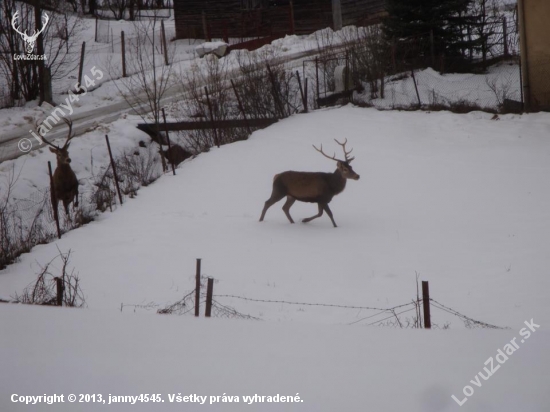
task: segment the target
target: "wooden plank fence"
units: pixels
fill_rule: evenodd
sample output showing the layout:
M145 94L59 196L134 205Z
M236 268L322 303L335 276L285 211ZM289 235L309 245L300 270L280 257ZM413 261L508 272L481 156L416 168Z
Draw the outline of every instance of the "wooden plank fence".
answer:
M158 130L156 124L146 123L141 123L137 125L138 129L143 131L153 138L154 140L159 139L164 142L165 138L161 135L157 135L161 132L178 131L203 130L217 128L215 129L238 128L264 128L275 123L280 119L274 118L249 118L247 119L238 119L216 120L214 125L210 120L171 122L158 125Z

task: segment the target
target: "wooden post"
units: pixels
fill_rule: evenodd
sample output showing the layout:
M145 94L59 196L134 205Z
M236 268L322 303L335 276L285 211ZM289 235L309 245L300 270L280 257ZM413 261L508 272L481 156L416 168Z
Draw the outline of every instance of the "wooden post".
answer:
M119 185L119 182L116 170L116 168L109 141L108 135L105 135L105 137L107 145L110 158L110 161L113 172L113 176L119 199L121 206L123 203L121 192Z
M204 87L205 91L207 100L207 104L209 109L210 118L214 135L215 143L218 148L220 147L220 143L214 119L214 116L212 107L207 87L206 86Z
M208 28L207 19L207 17L205 12L203 9L202 14L202 22L203 26L204 36L206 42L210 42L211 40Z
M414 73L414 69L411 69L411 74L413 81L417 97L418 101L418 106L420 109L421 105L421 100L420 98L418 89Z
M213 294L213 289L214 279L209 277L207 283L207 295L206 300L205 317L211 317L212 300Z
M59 277L55 277L56 285L56 305L58 306L62 306L63 302L64 287L63 283L63 279Z
M78 78L78 90L75 92L79 93L82 93L81 83L82 81L83 67L84 63L85 51L85 42L82 43L81 51L80 62Z
M121 44L122 64L122 73L123 77L127 77L126 68L125 49L125 40L124 31L121 31Z
M320 97L319 79L318 66L318 57L316 57L315 60L316 79L316 86L317 102ZM317 108L319 108L318 104L317 103Z
M504 52L504 56L507 57L509 56L508 44L507 27L507 20L505 16L503 16L502 19L503 32Z
M304 87L305 105L305 113L308 113L308 79L306 76L304 83Z
M304 113L307 113L307 99L304 93L304 90L303 90L301 81L300 76L298 71L296 71L297 78L299 87L300 94L302 99L303 109L304 107Z
M201 277L201 260L199 257L196 261L196 278L195 299L195 316L197 317L199 316L200 306L200 301Z
M350 99L351 100L348 93L349 89L349 76L350 78L349 71L349 53L350 52L346 51L345 55L345 59L344 80L344 89L346 97L349 103Z
M240 110L246 125L249 134L251 134L252 133L243 105L235 85L233 81L233 79L230 79L231 84L235 94L238 104Z
M294 13L293 0L290 0L289 3L289 11L290 29L290 34L295 34L295 30Z
M385 84L385 78L383 70L382 69L380 76L380 96L383 100L385 96L385 88L384 90Z
M277 83L274 75L268 63L266 65L268 73L268 76L272 86L272 94L276 108L279 113L280 118L284 118L286 117L283 104L282 103L280 99L279 92L277 87Z
M165 61L165 65L169 65L168 57L167 44L165 30L164 22L165 21L161 20L161 34L162 38L161 38L163 49L164 57Z
M342 29L342 18L341 1L339 0L332 0L332 4L333 26L333 30L336 31Z
M435 69L435 56L434 39L434 35L433 30L430 30L430 47L431 63L432 69Z
M422 281L422 289L423 301L424 323L424 328L429 329L431 329L430 306L429 287L428 281Z
M39 60L34 63L38 65L39 92L39 106L45 101L44 71L45 64L43 60ZM42 13L41 2L38 0L34 0L32 4L34 6L35 28L35 32L38 33L42 28L43 21L42 18ZM36 40L37 54L40 55L44 55L43 35L39 35Z
M162 108L162 111L165 129L167 144L168 142L169 151L171 151L171 144L168 131L166 119L165 110L166 109ZM176 174L175 169L174 162L170 162L174 177Z
M44 67L43 72L44 95L44 101L49 102L47 103L52 103L53 99L52 88L51 75L51 71L50 67Z
M51 163L52 162L48 161L48 166L50 181L50 190L52 207L57 230L58 238L61 239L61 232L60 228L58 211L57 204L58 203L56 198L55 191L54 181L53 179Z
M395 59L396 51L396 44L395 39L396 38L392 37L391 42L391 49L392 67L393 71L392 74L394 74L397 72L396 63L396 57Z

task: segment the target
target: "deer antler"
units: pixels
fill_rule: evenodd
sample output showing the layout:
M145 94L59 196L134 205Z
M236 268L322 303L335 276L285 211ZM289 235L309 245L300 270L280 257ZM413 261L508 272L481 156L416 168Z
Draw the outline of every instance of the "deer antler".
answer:
M38 120L35 124L35 128L37 132L38 136L39 135L43 142L52 147L58 150L59 150L59 147L49 142L40 132L40 126L39 128L40 123Z
M343 149L345 156L345 161L336 158L334 153L332 157L323 152L322 146L321 144L320 149L318 148L314 145L313 146L315 149L326 157L332 160L339 161L345 163L352 163L350 162L354 160L354 157L348 157L350 153L351 153L353 149L346 151L345 146L347 143L347 139L342 143L335 139L334 139L337 143L343 147Z
M354 156L350 158L349 156L353 150L353 148L347 152L345 147L347 143L347 137L343 143L342 143L335 139L334 139L338 144L342 146L345 156L346 161L348 164L352 162L354 160Z
M315 145L312 145L314 148L316 150L326 157L332 160L340 161L340 160L335 158L335 153L331 158L329 155L325 154L322 148L322 143L319 150Z
M68 125L69 129L67 138L64 144L61 148L58 146L51 143L40 133L39 129L39 122L36 122L35 126L37 133L41 138L43 142L56 149L59 150L65 149L68 145L70 141L75 135L72 131L72 127L73 123L72 120L63 117L63 121Z
M66 148L68 145L70 141L70 140L76 135L72 134L72 127L73 123L72 120L63 117L63 121L68 125L69 129L67 138L63 147L64 148Z

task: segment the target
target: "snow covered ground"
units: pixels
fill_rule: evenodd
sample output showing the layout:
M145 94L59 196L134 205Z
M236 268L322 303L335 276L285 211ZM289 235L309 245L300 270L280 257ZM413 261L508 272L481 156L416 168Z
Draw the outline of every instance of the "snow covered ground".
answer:
M461 409L472 411L547 411L550 399L544 384L548 355L550 237L550 141L550 117L546 114L493 116L479 111L462 116L445 112L382 112L371 109L345 107L294 116L254 134L249 140L213 149L180 165L177 176L167 175L112 213L103 213L97 220L51 244L38 246L0 274L0 296L10 297L34 280L38 269L62 251L73 250L71 265L79 274L89 309L76 310L0 305L0 359L7 372L1 376L0 411L31 410L9 400L10 394L37 395L46 393L163 394L164 404L117 405L114 410L169 410L179 406L169 403L168 394L233 395L299 395L304 403L246 406L255 410L374 410L451 411L460 408L450 395L462 400L466 384L475 391ZM339 228L334 229L326 215L307 224L289 224L278 203L269 210L263 223L257 222L264 202L270 195L273 175L285 170L332 171L335 164L314 151L311 144L322 144L326 151L340 153L333 139L347 138L356 158L353 165L361 180L352 182L330 205ZM374 311L247 301L219 295L236 295L254 299L386 308L409 302L416 296L415 274L429 281L432 298L475 319L512 329L467 331L460 320L433 308L433 322L441 327L450 321L450 331L421 331L366 327ZM203 275L216 278L214 293L218 302L267 322L162 316L143 309L120 306L152 303L161 307L178 300L194 288L195 258L202 258ZM519 348L490 380L470 383L490 357L516 336ZM91 138L72 142L77 173L83 173ZM24 180L46 179L32 163L44 165L48 152L27 158ZM296 221L316 213L316 205L296 203L290 211ZM520 330L530 319L541 326L519 345ZM122 124L112 143L118 149L131 146L132 139L124 136ZM63 405L55 410L95 410L101 407L91 404ZM210 410L242 410L242 405L222 403L204 406Z
M378 411L449 412L453 411L546 412L550 403L547 387L548 344L550 340L548 330L537 330L521 344L519 330L499 331L431 331L320 325L192 318L111 313L94 310L73 310L2 305L0 312L1 335L0 409L7 412L28 411L243 411ZM9 401L13 393L19 396L63 394L65 403L26 405ZM160 395L158 403L110 403L111 396L139 396L140 393ZM244 396L289 396L302 402L290 403L246 402ZM172 396L205 396L203 404L169 402ZM515 338L519 348L505 359L499 352ZM94 395L98 403L80 403L80 394ZM238 397L238 403L223 402L224 396ZM77 403L68 403L69 394L77 394ZM488 376L484 368L495 373L486 381L479 375ZM465 404L460 408L452 395ZM211 397L219 397L219 402L211 403ZM491 357L494 364L483 365Z
M521 102L521 86L519 64L505 61L489 68L486 74L458 73L441 74L430 68L417 71L415 75L418 92L417 96L413 79L409 72L386 78L384 98L371 98L370 84L364 83L365 89L363 93L356 98L368 102L378 108L384 109L407 108L416 107L419 98L423 107L434 105L442 105L446 107L461 103L476 105L481 108L491 110L500 110L506 99Z

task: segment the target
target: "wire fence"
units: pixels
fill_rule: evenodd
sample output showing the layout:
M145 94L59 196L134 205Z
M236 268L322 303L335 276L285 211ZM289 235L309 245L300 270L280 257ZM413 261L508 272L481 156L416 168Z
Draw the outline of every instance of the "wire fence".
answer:
M357 305L347 305L330 303L261 299L229 294L212 294L212 317L262 320L261 315L255 316L241 312L234 307L219 301L223 299L258 303L271 305L309 307L352 310L357 314L357 310L374 312L366 316L345 323L349 325L380 326L406 328L423 328L422 312L423 298L415 298L410 302L387 308ZM430 307L461 320L466 328L509 329L474 319L429 297ZM160 314L195 315L196 308L195 303L196 289L184 295L182 299L156 311ZM201 277L200 306L205 307L208 298L202 284L205 278ZM450 320L443 324L434 323L432 319L432 327L446 329L450 327ZM137 305L121 305L121 311L123 306L130 306L134 307ZM265 310L256 309L260 314ZM149 304L148 308L158 307Z

